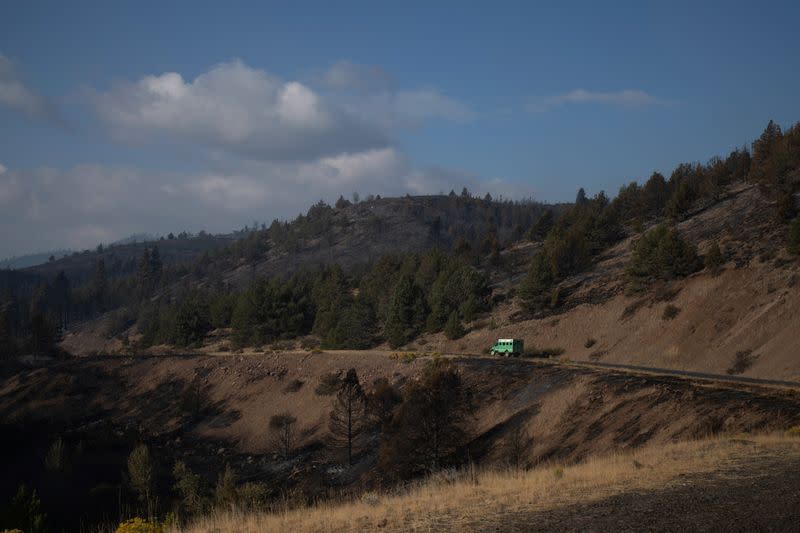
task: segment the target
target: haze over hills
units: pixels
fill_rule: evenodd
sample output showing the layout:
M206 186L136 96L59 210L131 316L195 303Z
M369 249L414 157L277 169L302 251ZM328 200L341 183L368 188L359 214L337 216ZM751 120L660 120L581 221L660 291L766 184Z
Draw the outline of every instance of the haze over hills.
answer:
M73 252L69 250L62 249L25 255L17 257L12 257L0 260L0 269L20 269L38 265L49 261L51 257L56 258L60 258Z

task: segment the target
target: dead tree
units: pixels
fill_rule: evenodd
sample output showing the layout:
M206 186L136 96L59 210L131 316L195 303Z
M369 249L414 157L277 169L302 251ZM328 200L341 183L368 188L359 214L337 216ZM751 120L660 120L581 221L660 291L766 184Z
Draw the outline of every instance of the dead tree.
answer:
M334 402L333 409L330 414L329 427L333 443L338 446L347 450L348 464L352 465L353 457L359 438L364 430L367 423L366 410L366 398L355 370L351 368L342 382Z

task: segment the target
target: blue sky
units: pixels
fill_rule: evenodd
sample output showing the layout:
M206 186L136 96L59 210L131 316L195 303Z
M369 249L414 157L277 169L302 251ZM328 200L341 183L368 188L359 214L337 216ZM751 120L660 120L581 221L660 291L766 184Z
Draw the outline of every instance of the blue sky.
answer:
M800 119L800 71L795 34L800 12L797 2L656 3L528 2L379 3L107 2L7 2L0 4L0 165L0 257L55 247L87 247L138 232L225 231L254 220L292 216L312 202L354 192L390 194L433 193L466 185L475 191L552 201L571 199L578 187L614 194L623 182L646 179L654 169L668 174L681 161L703 161L751 141L771 118L785 127Z

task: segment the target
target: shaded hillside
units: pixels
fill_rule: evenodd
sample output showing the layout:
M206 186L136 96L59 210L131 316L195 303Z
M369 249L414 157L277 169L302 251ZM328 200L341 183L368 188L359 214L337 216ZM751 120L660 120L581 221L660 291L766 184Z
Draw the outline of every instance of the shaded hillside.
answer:
M502 242L517 239L548 209L561 213L566 206L555 206L533 202L494 201L491 197L474 198L465 190L462 195L438 196L408 196L401 198L372 198L354 204L341 198L334 207L320 202L290 222L275 221L271 226L249 234L236 246L207 256L192 271L201 276L221 276L223 281L240 288L259 276L283 275L319 264L337 264L346 270L372 262L386 255L408 252L421 252L437 248L449 251L457 247L478 248L490 241Z
M34 482L50 515L65 523L84 517L117 519L119 499L135 502L121 477L127 455L140 441L149 445L155 458L162 511L174 504L172 468L177 459L183 460L212 487L218 473L230 464L240 480L266 484L265 500L280 502L288 493L301 500L383 486L391 481L380 466L378 452L386 442L377 426L371 426L352 466L343 466L340 448L330 440L329 421L334 399L321 387L327 376L341 374L354 367L366 392L372 391L382 377L402 392L420 377L428 360L395 358L380 352L280 352L246 355L131 358L84 358L37 368L0 364L0 405L5 433L14 437L4 440L4 472L1 498L7 499L20 481ZM754 387L703 386L678 378L632 376L624 373L510 360L464 359L453 362L475 408L464 422L466 449L458 453L480 467L505 466L512 460L525 467L549 460L568 465L596 454L663 444L725 432L782 430L800 423L800 399L791 391ZM270 436L268 421L281 412L296 418L294 453L285 460ZM44 459L56 439L63 439L67 469L52 471ZM65 498L62 486L69 486L71 497Z

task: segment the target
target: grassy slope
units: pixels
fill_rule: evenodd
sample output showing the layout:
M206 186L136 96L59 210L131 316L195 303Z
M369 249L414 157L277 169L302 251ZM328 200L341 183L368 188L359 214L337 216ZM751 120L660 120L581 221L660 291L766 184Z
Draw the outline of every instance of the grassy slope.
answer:
M800 498L800 476L792 475L800 464L800 439L780 436L747 437L743 438L718 438L669 444L591 458L577 465L565 467L554 464L543 464L529 471L514 470L481 472L467 471L451 477L440 475L417 486L390 494L371 494L356 501L339 504L330 503L272 514L231 515L221 514L207 517L187 527L186 532L217 531L278 531L319 532L381 530L386 531L460 531L572 529L588 519L594 519L582 526L600 527L606 517L602 509L603 500L625 497L641 514L617 510L617 518L607 525L617 530L664 526L691 505L691 495L673 491L673 497L646 498L651 494L663 494L671 489L691 487L725 490L720 496L724 501L728 489L746 484L755 477L782 477L781 468L787 467L786 482L792 487L770 501L782 514L768 507L746 510L747 516L757 524L779 526L779 520L796 520ZM717 529L736 524L736 512L724 517L708 507L705 512L707 526ZM570 512L571 507L600 506L599 515L592 517ZM547 524L552 512L560 510L564 521ZM691 517L683 526L700 527ZM718 484L720 471L726 483ZM758 482L752 489L758 491Z

